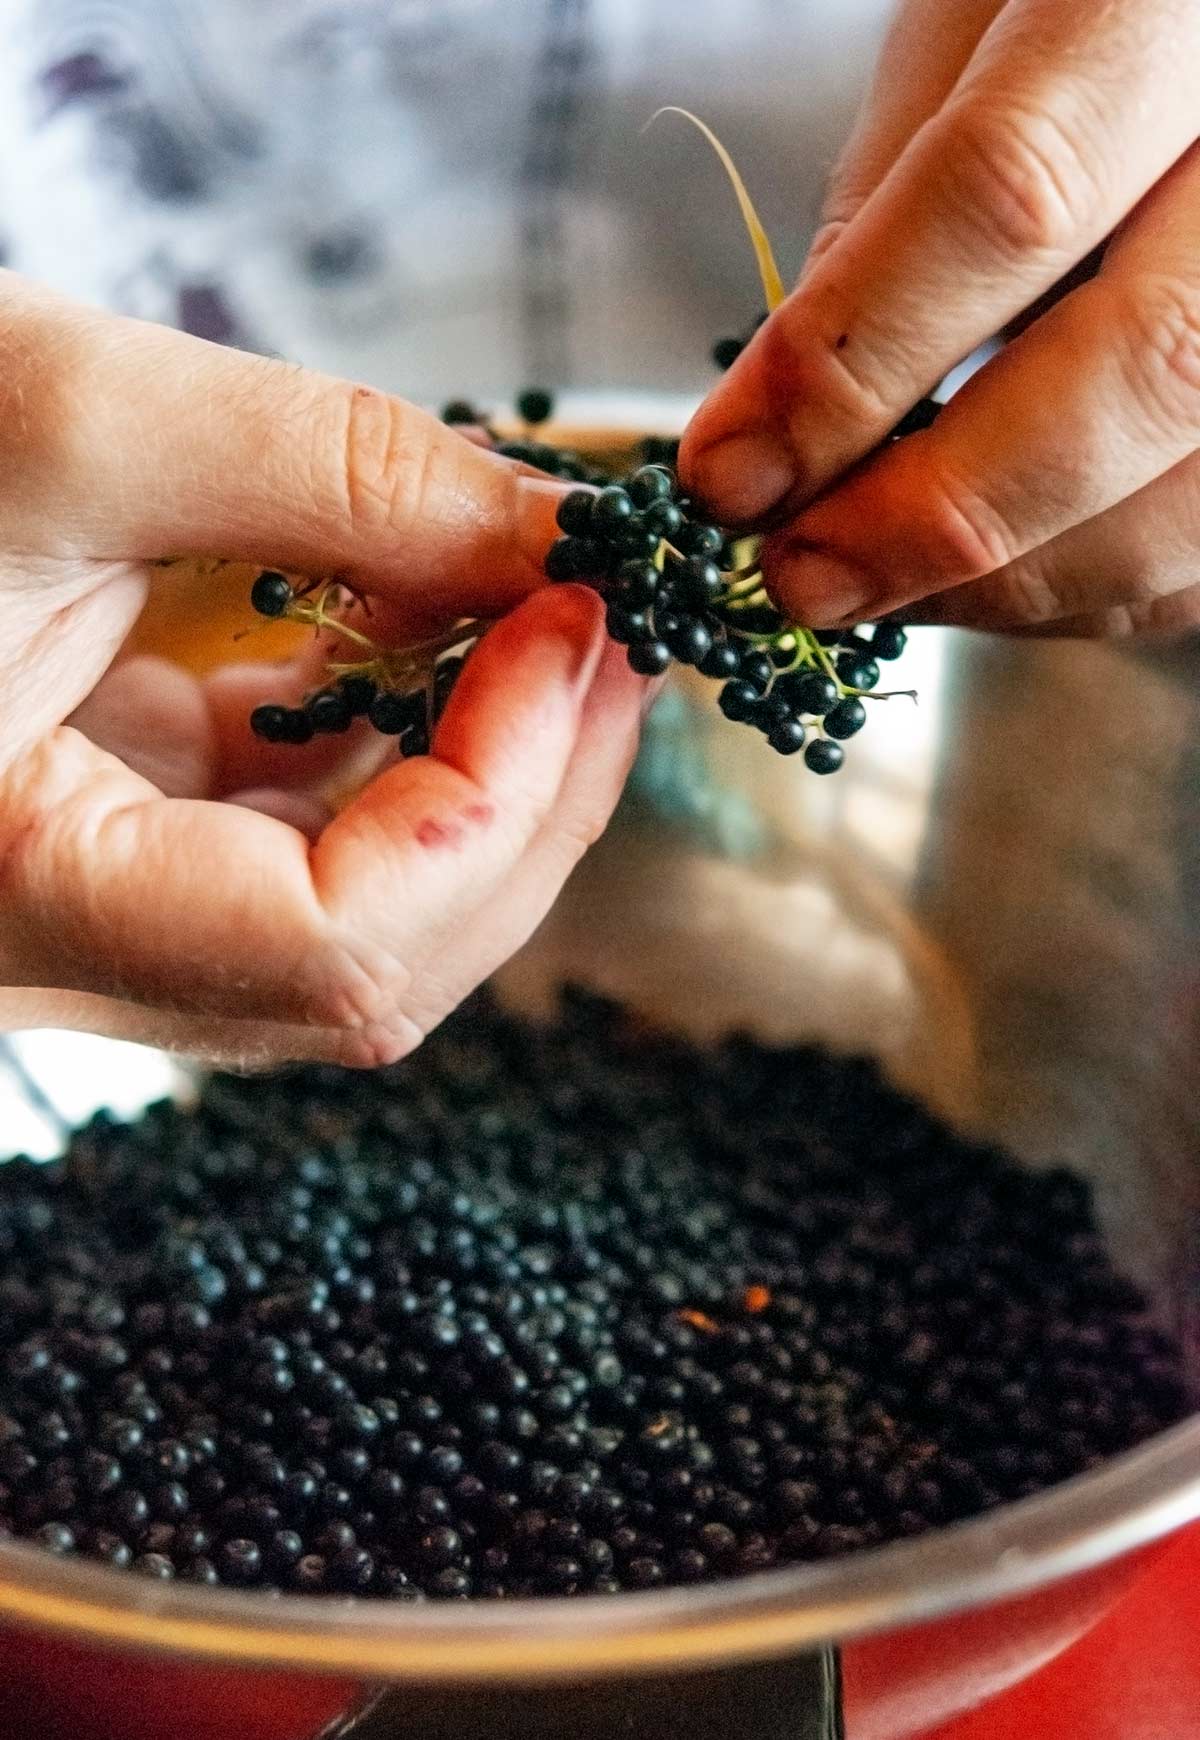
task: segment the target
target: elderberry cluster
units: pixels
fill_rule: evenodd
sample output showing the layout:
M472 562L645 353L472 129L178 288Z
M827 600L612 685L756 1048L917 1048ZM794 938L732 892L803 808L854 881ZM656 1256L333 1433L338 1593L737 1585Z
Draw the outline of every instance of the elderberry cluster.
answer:
M560 532L545 561L548 579L591 584L606 599L608 633L627 647L630 666L641 675L657 676L676 661L720 682L719 706L727 718L755 726L779 754L803 754L807 767L818 774L834 773L844 764L844 745L866 723L865 699L878 691L881 664L897 659L905 647L905 631L889 621L838 632L815 631L787 622L768 598L757 564L757 541L733 537L699 517L679 490L672 468L679 442L650 436L643 444L640 465L624 479L615 478L573 450L556 447L537 433L555 409L552 394L529 387L514 402L525 431L517 438L499 439L483 412L466 400L451 401L441 412L446 424L482 426L501 455L578 485L559 505ZM467 623L436 642L393 652L376 647L326 604L340 595L335 584L294 583L273 569L257 576L250 602L263 617L291 619L351 636L369 656L330 669L334 680L295 706L263 704L251 716L252 731L271 743L304 744L320 733L344 732L360 719L397 741L403 756L424 755L465 660L486 625ZM941 407L926 398L894 429L892 439L928 426ZM713 352L717 361L731 362L747 339L722 340Z
M388 684L384 659L369 661L363 668L338 676L334 682L311 693L299 707L265 703L254 709L250 721L253 732L267 742L302 745L318 735L345 733L357 719L366 719L380 734L396 737L403 756L427 754L432 730L445 707L465 661L462 653L448 652L435 659L417 687L399 688ZM284 574L269 569L258 575L251 590L251 605L260 614L274 620L296 613L297 601L305 597ZM379 675L371 673L371 664L379 666Z
M807 766L820 775L838 771L844 760L843 744L867 722L863 701L880 683L880 662L897 659L905 647L905 631L889 622L842 632L810 631L788 623L769 600L756 565L753 540L737 541L692 514L669 469L652 463L596 493L581 489L563 498L557 517L563 536L550 548L545 569L552 581L581 581L596 587L606 600L608 634L627 647L630 666L642 676L662 675L674 660L722 683L718 704L726 718L756 726L779 754L804 753Z

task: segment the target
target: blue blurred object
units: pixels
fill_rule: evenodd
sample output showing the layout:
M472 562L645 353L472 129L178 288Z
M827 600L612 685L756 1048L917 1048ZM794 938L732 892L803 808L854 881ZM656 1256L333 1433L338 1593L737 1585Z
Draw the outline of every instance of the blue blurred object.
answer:
M627 788L626 803L691 834L708 850L737 858L750 857L762 849L766 837L762 818L743 794L718 782L707 755L708 736L699 706L674 687L666 689L648 720L640 751Z

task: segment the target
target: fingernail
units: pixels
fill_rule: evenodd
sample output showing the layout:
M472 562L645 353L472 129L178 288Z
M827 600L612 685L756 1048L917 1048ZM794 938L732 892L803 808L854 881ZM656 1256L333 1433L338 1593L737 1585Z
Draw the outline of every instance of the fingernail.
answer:
M850 619L862 620L874 590L867 576L857 567L838 558L816 552L802 551L770 563L765 570L769 585L777 592L797 619L817 627L834 627Z
M689 483L705 508L727 524L749 523L766 516L790 494L797 482L794 458L781 439L765 430L728 436L700 453L691 463Z

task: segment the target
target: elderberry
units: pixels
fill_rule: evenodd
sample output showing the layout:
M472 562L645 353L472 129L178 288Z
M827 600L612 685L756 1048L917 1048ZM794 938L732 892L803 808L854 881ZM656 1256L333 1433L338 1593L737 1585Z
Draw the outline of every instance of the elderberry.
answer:
M516 398L516 410L524 422L530 425L538 425L550 419L554 409L554 397L549 391L537 388L526 388Z
M293 600L293 590L291 584L283 574L272 570L260 572L252 585L250 598L253 609L259 614L267 618L278 618L284 615Z

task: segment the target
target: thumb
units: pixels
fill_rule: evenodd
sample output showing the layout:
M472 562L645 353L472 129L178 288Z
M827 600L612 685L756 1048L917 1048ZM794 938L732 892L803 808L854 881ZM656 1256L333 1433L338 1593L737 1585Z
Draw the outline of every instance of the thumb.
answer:
M78 308L0 272L2 396L21 408L20 451L5 455L0 432L0 475L20 470L20 530L44 549L47 524L55 526L55 554L151 559L174 554L222 556L316 574L346 576L367 591L421 590L439 608L505 609L539 584L563 486L481 448L410 404L368 387L192 338L155 325Z

